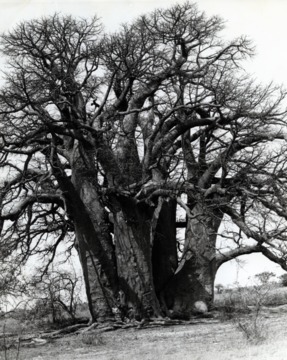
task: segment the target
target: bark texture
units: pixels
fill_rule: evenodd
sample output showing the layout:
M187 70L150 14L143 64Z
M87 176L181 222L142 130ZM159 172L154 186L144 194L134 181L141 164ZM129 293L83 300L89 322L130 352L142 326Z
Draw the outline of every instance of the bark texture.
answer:
M71 182L74 190L72 213L75 229L76 241L83 271L84 279L90 312L93 321L104 321L108 318L112 318L114 314L114 310L118 309L117 299L118 285L114 248L111 235L111 228L108 217L103 204L98 193L98 189L95 185L96 172L91 154L87 154L83 148L79 148L76 142L70 157L72 172Z
M123 311L130 317L139 318L148 318L151 316L159 316L161 312L154 288L151 259L151 250L152 246L150 236L150 228L152 213L151 209L147 206L143 204L137 205L132 201L125 199L121 199L120 204L120 209L114 215L114 234L119 282L122 296L121 299Z
M216 242L217 232L222 219L220 212L208 211L201 206L196 205L192 212L192 218L188 219L187 224L184 251L178 267L168 289L168 304L176 314L181 314L188 317L192 312L196 311L195 302L202 301L210 308L213 302L214 292L214 282L217 269L216 264Z

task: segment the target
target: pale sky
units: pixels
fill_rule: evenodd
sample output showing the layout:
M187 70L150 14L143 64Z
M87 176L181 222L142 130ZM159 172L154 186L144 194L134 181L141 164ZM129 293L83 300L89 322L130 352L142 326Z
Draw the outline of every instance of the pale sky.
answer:
M226 29L223 33L223 38L230 39L241 35L245 35L253 40L256 50L256 56L246 64L246 69L262 82L274 81L287 87L287 42L285 38L287 33L287 0L197 0L198 9L204 11L209 15L220 15L226 22ZM184 3L185 0L174 1L170 0L92 0L88 1L72 0L32 0L8 1L0 0L0 32L10 30L21 21L59 12L63 14L69 14L81 17L89 17L95 15L101 18L107 30L116 30L119 24L131 20L136 16L153 10L159 7L166 7L178 3ZM244 282L251 276L259 272L267 270L282 273L278 266L264 260L259 256L250 256L241 258L248 261L244 267L230 264L223 266L218 272L217 282L228 284L238 280Z

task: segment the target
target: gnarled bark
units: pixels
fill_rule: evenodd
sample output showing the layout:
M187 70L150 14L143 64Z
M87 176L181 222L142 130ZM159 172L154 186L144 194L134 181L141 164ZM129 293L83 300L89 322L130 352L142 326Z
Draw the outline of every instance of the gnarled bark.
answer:
M192 211L192 216L187 220L186 236L184 250L181 260L174 277L169 285L168 292L168 304L174 312L188 317L195 309L194 304L198 301L202 301L209 307L212 305L214 293L214 281L217 269L216 264L216 242L217 232L223 215L218 211L208 210L197 204Z
M120 199L118 209L114 214L114 237L116 248L117 267L118 271L119 283L122 295L122 306L129 317L142 318L148 318L152 316L157 316L161 314L153 283L151 257L151 248L150 229L152 214L152 209L148 206L144 204L136 204L133 200L127 199Z
M94 164L94 158L83 147L79 149L75 143L71 159L72 176L71 180L82 202L84 209L82 214L77 216L75 220L76 237L79 248L79 252L85 281L90 311L94 320L104 319L113 316L113 310L118 308L117 300L118 284L114 247L112 241L111 228L107 213L102 202L98 192L97 179L97 173ZM87 220L82 219L84 212ZM84 225L89 222L89 226Z
M113 315L113 307L117 307L116 300L116 283L117 279L116 274L115 265L113 261L113 252L108 253L112 246L110 234L108 228L103 206L100 202L97 192L97 188L91 184L90 179L91 174L86 172L83 160L78 156L72 159L72 178L70 179L62 168L57 154L50 154L50 159L54 174L63 193L65 200L67 213L72 220L74 225L76 241L82 267L91 317L91 321L104 321Z

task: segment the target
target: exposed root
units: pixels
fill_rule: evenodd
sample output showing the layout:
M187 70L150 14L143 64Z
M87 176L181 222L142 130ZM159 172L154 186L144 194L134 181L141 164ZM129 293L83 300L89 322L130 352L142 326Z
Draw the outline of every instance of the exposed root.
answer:
M190 325L202 323L214 323L220 321L216 319L198 318L194 318L188 321L168 318L155 318L151 319L145 319L139 322L135 320L130 322L116 321L103 323L83 324L84 323L72 325L55 331L33 334L28 334L20 336L17 336L10 333L0 334L0 339L8 338L10 343L9 347L14 347L18 346L25 347L35 347L42 346L55 339L57 339L70 334L84 334L90 332L98 334L116 330L133 328L138 330L142 329L158 327L162 327L180 325Z
M57 338L63 335L72 334L70 333L75 333L79 332L79 330L83 328L86 328L90 325L86 324L76 324L64 328L62 329L47 333L43 333L41 334L41 338L48 339Z
M187 321L183 320L164 318L160 319L156 318L157 319L145 319L140 322L138 321L132 321L127 323L118 321L117 322L103 323L101 324L95 323L86 328L79 331L79 332L84 333L91 331L96 330L97 333L112 331L120 329L127 329L131 328L140 329L158 327L172 326L179 325L190 325L202 323L217 323L220 321L216 319L206 318L195 318Z

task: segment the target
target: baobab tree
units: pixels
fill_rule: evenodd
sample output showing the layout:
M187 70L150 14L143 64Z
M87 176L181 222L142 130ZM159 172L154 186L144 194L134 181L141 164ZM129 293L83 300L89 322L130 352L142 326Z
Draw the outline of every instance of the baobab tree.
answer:
M284 147L285 111L281 109L285 94L280 88L255 86L240 68L243 59L252 55L252 46L246 38L239 38L225 44L219 37L224 22L218 17L208 18L192 4L186 3L140 17L111 35L104 34L98 19L82 20L58 15L22 23L9 33L2 35L2 52L8 59L5 80L0 96L1 168L6 172L1 187L1 248L5 249L5 257L15 253L24 261L35 253L42 253L48 265L53 261L59 243L75 244L81 261L92 321L104 321L120 312L122 316L140 318L165 315L190 314L195 301L212 302L214 276L222 263L242 254L259 251L285 267L285 262L280 254L284 238L284 181L285 166ZM215 250L220 226L228 217L235 224L239 234L234 235L237 246L224 253ZM177 227L185 227L185 239L182 253L178 250ZM176 222L178 205L185 211L186 221ZM242 233L255 240L255 245L244 245ZM267 141L277 145L272 151L264 147ZM258 212L257 222L253 220L254 212Z

